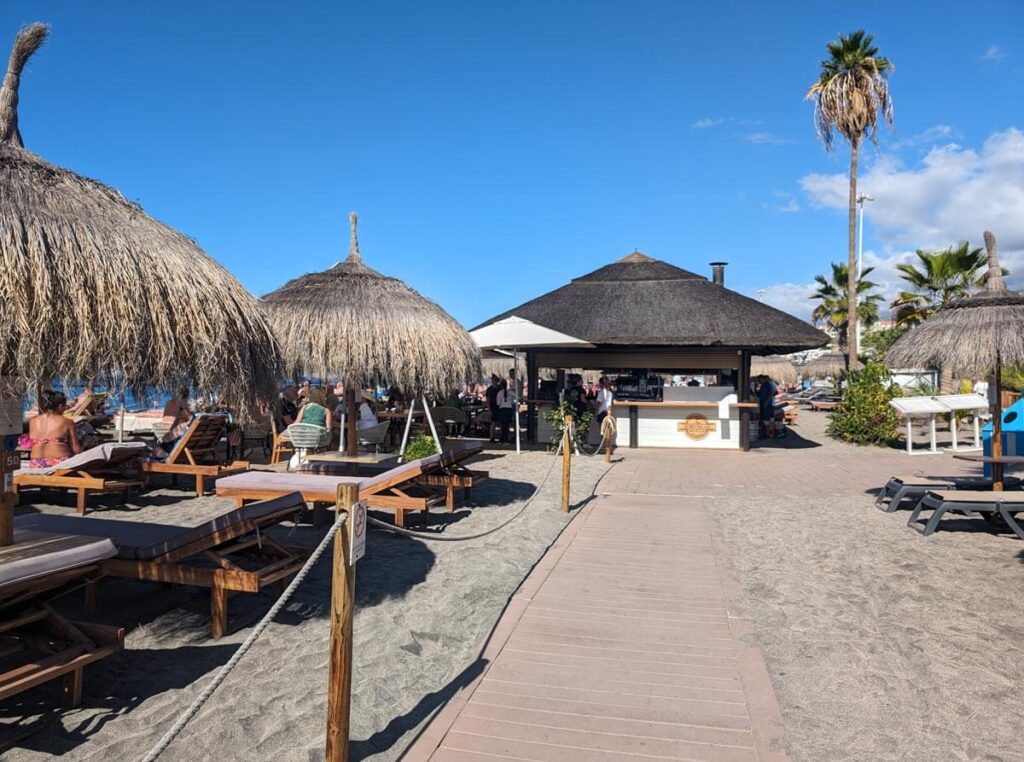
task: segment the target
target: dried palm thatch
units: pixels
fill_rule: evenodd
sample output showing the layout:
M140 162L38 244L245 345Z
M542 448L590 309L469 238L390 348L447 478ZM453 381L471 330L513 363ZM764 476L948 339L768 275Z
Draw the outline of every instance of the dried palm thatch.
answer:
M830 352L819 357L809 362L801 369L804 376L816 379L824 379L829 377L836 378L846 370L846 358L844 354L836 352Z
M918 367L939 366L963 377L986 377L993 372L995 379L995 408L993 417L992 454L997 457L1002 453L1001 369L1003 365L1024 365L1024 296L1007 289L998 257L995 236L985 230L984 239L987 252L988 270L985 287L976 294L949 303L898 340L886 354L886 363L892 367ZM1002 489L1002 463L992 463L995 489Z
M995 238L991 232L985 231L984 238L987 250L988 270L985 287L974 295L951 302L898 340L886 354L886 363L891 367L911 368L936 366L951 369L954 374L964 377L985 377L993 371L998 361L1003 364L1024 364L1024 297L1007 289L998 259Z
M487 381L492 375L496 375L500 378L507 378L510 369L517 367L517 357L511 353L494 350L482 350L482 380ZM520 353L518 359L518 368L525 369L525 355Z
M751 358L751 367L750 372L751 376L766 375L778 384L791 385L798 382L799 376L797 369L790 359L782 356L757 356Z
M202 393L221 393L244 413L257 398L272 399L280 369L280 352L259 304L232 276L187 237L150 217L112 188L49 163L24 149L16 115L20 74L27 60L44 41L49 28L35 23L18 32L0 95L0 328L0 374L14 377L29 387L59 376L121 388L192 386Z
M282 346L288 371L297 376L317 376L365 386L378 383L396 384L408 391L446 390L481 376L480 351L467 333L447 312L396 278L384 276L363 263L358 247L356 213L350 213L351 235L348 257L328 270L301 276L262 298Z

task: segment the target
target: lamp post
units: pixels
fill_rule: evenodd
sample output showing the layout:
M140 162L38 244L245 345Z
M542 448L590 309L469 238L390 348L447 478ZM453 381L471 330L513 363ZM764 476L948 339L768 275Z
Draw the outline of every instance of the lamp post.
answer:
M863 252L864 216L864 204L875 200L871 196L865 193L859 193L856 198L856 202L859 207L859 228L858 245L857 274L856 272L858 286L863 273L863 266L862 262ZM862 345L861 341L862 335L862 323L858 315L858 320L855 327L856 335L856 345L860 351ZM847 298L859 300L859 294L850 294Z

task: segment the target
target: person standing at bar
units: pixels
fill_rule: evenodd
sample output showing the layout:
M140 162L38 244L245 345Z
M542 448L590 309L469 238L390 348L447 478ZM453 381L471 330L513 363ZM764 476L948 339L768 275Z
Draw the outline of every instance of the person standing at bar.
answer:
M605 417L609 415L614 396L608 378L602 375L599 380L599 386L596 397L596 419L599 431Z

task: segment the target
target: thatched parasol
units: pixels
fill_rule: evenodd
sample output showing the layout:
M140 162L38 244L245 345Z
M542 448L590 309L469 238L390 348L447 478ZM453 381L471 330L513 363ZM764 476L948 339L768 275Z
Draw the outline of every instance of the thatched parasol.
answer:
M257 302L232 276L187 237L150 217L112 188L49 163L24 149L18 125L17 103L20 74L28 58L44 43L49 27L36 23L19 31L0 93L0 294L0 373L29 386L60 376L122 388L192 386L204 393L221 393L244 414L256 398L272 399L280 372L280 355L274 336Z
M891 367L922 367L937 366L950 368L953 373L966 377L987 377L993 373L995 377L992 455L999 458L1002 454L1001 428L1002 422L1000 385L1002 364L1024 365L1024 296L1007 289L998 258L995 237L991 232L985 230L984 237L988 258L988 270L985 287L974 295L957 300L944 307L898 340L886 355L886 363ZM1002 463L992 463L996 489L1002 488Z
M357 244L357 215L350 213L351 235L348 257L328 270L299 277L263 297L270 318L283 349L287 369L291 374L342 379L348 388L379 383L396 384L409 391L446 390L481 377L480 351L462 326L437 305L397 279L383 275L364 264ZM353 414L349 416L349 451L355 447ZM354 405L354 397L349 395L350 414Z
M791 360L782 356L775 355L771 356L756 356L751 358L751 367L750 372L751 376L767 375L774 381L786 385L794 385L799 379L797 369Z
M831 352L820 356L806 364L801 370L804 375L812 378L823 379L830 377L835 378L846 370L846 358L844 354L836 352Z

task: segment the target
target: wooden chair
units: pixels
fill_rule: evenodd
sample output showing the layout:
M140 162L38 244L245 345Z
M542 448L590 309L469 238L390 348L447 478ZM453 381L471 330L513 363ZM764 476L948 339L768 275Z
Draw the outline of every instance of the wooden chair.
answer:
M271 421L272 442L270 464L278 464L281 460L282 456L290 456L294 451L294 447L286 431L279 433L276 418L272 416Z
M116 557L102 562L98 568L103 575L167 583L205 587L210 589L211 633L215 639L227 633L227 598L235 592L257 593L270 586L277 595L284 590L286 580L300 569L308 556L307 550L289 547L266 535L267 529L295 516L305 508L301 495L290 494L234 510L196 527L40 514L23 515L15 518L16 529L60 531L93 538L107 538L116 548Z
M15 530L14 544L0 548L0 635L4 640L4 670L0 675L0 700L5 700L21 692L63 677L62 692L65 699L73 708L81 704L84 667L123 649L125 630L121 628L69 621L49 605L49 599L95 579L99 574L100 563L117 552L109 540L72 535L47 533L20 528ZM71 516L70 521L86 521Z
M219 462L216 453L216 445L226 429L228 422L226 416L201 414L195 417L170 454L165 462L148 462L143 464L143 470L148 473L171 474L175 481L179 475L194 477L196 497L201 497L205 491L205 479L210 478L217 478L246 471L250 465L248 461L238 460L228 464Z
M22 469L14 473L13 481L14 493L20 495L25 489L34 488L44 489L49 488L68 489L77 492L76 506L79 514L86 514L88 495L117 492L123 492L126 501L131 488L144 488L146 481L140 458L147 450L146 444L139 442L107 443L80 453L55 466L45 469Z

